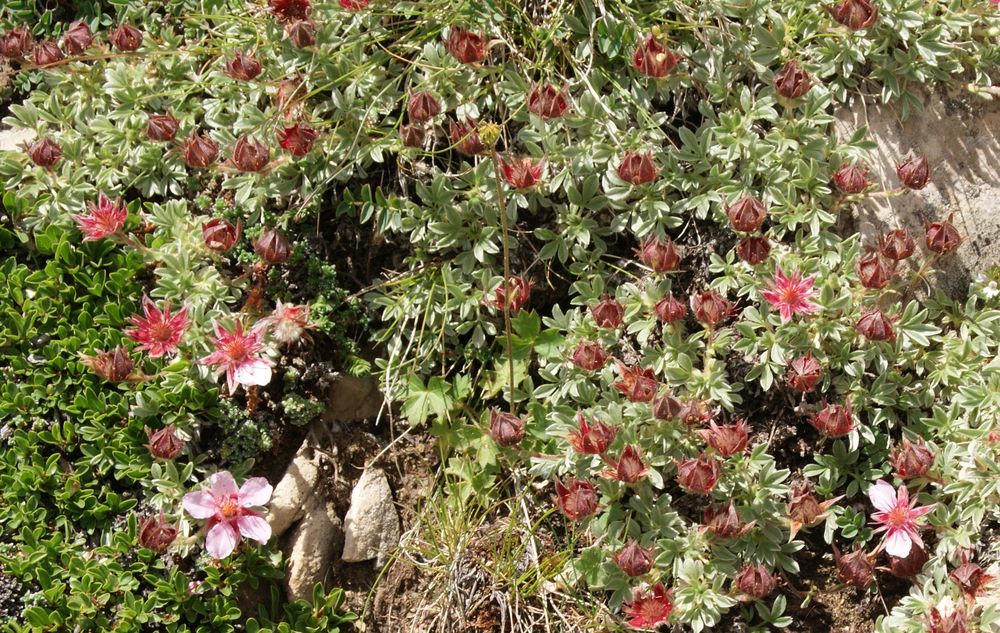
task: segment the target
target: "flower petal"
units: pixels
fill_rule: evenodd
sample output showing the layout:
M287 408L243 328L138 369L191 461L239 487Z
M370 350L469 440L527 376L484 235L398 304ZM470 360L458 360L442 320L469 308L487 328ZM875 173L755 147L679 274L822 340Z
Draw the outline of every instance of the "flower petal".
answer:
M210 493L205 491L197 491L186 494L182 500L182 506L194 519L206 519L212 517L216 511L216 505L214 499Z
M272 533L270 525L262 517L255 515L243 515L238 518L237 523L239 530L241 536L253 540L265 545L270 538Z
M868 493L871 501L874 507L883 512L889 512L896 506L896 490L889 484L882 480L877 480L869 489Z
M241 487L239 492L240 498L240 504L245 507L256 506L262 506L268 503L274 488L268 482L266 478L260 477L254 477L247 480Z
M233 373L234 382L244 385L252 385L265 386L270 382L272 374L270 365L265 361L261 359L251 359L238 366Z
M209 554L218 559L223 559L230 555L235 548L238 540L238 535L231 525L226 522L218 522L209 531L206 537L205 547Z
M910 536L903 530L895 530L888 533L884 541L885 550L889 555L901 558L904 558L909 555L911 549L912 543Z
M222 499L238 493L238 488L234 478L228 471L220 471L210 476L209 480L210 482L212 495L217 499Z

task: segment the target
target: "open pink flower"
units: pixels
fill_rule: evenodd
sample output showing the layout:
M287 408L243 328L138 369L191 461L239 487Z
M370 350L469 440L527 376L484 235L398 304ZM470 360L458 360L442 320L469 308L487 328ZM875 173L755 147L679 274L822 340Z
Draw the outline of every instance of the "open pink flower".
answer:
M663 583L657 583L650 592L640 592L637 588L633 593L633 601L623 604L623 612L628 618L629 627L640 629L652 629L667 621L673 609L672 592L664 587Z
M212 321L216 337L212 342L215 351L201 359L201 363L209 365L219 365L226 371L228 390L230 394L234 393L237 385L267 385L271 378L271 362L257 356L263 348L263 327L254 327L245 333L241 321L236 322L234 332L227 331L219 323Z
M194 519L208 519L208 529L205 546L210 555L218 559L226 558L235 548L240 538L248 538L264 544L271 538L271 528L258 511L250 509L265 505L271 499L272 487L264 477L249 478L239 489L233 477L228 471L222 471L209 476L210 490L190 492L183 497L182 506Z
M914 543L922 547L923 543L918 532L918 519L932 511L937 504L915 508L916 499L910 500L908 490L904 484L897 490L885 481L879 480L869 488L868 494L873 505L878 511L872 514L873 524L881 525L874 532L886 532L882 544L889 555L902 558L908 555Z
M809 314L820 310L820 306L810 300L814 295L813 287L815 276L810 276L803 279L799 273L793 273L789 276L785 275L779 265L775 274L774 282L770 288L761 293L763 298L779 309L783 324L789 322L794 314Z
M84 236L84 241L95 241L112 235L121 230L127 218L128 212L126 207L119 198L112 200L101 191L96 204L92 203L88 206L88 213L80 215L71 216L77 223Z
M138 349L147 351L150 357L162 357L176 352L181 338L188 325L188 307L185 306L175 314L171 314L170 301L165 302L163 309L158 308L148 296L143 296L143 310L144 316L133 315L129 321L136 327L125 331L126 336L140 344Z
M261 325L268 325L271 329L271 334L275 341L285 345L293 343L308 335L306 331L316 328L309 320L310 309L308 305L297 305L289 303L284 303L278 300L272 314L260 320Z

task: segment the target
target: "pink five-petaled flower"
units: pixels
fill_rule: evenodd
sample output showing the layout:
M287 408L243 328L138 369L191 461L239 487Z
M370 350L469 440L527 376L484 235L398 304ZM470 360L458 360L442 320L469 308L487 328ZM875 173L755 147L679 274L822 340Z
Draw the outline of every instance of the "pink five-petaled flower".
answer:
M779 309L782 323L788 323L795 314L809 314L820 310L820 306L810 300L814 295L813 287L815 276L803 278L797 271L789 276L785 275L779 265L776 271L773 285L767 290L761 292L763 298Z
M908 490L905 485L901 485L898 491L885 481L877 480L869 489L868 494L873 506L879 511L872 514L873 524L881 525L874 532L886 532L882 544L889 555L902 558L908 555L914 543L922 547L923 543L918 533L918 519L932 511L937 504L915 508L916 499L910 500Z
M636 589L633 594L633 601L623 604L623 612L628 618L628 623L632 628L643 629L652 629L663 623L667 622L673 609L672 592L666 589L662 583L658 583L653 587L651 592L641 593Z
M88 214L72 215L84 237L84 241L95 241L115 234L121 230L127 218L128 211L125 205L121 203L120 199L110 199L102 191L99 195L97 204L91 203L88 207Z
M212 342L215 351L201 359L201 363L209 365L220 365L226 372L228 390L230 394L234 393L238 385L267 385L271 379L271 362L261 358L257 355L262 349L263 328L255 326L245 333L241 321L236 321L235 328L232 332L225 330L219 323L212 321L216 337Z
M194 519L209 519L205 547L209 554L218 559L226 558L233 552L240 538L249 538L264 544L271 538L271 528L261 514L251 508L265 505L271 499L272 487L263 477L249 478L239 489L233 477L228 471L222 471L209 476L210 490L190 492L183 497L182 506Z
M540 181L545 164L544 160L534 163L530 157L522 157L518 158L513 158L511 162L501 161L501 167L504 177L509 184L519 189L527 189L532 187Z
M171 314L170 302L166 301L162 310L147 296L143 296L143 316L133 315L130 320L134 328L125 331L126 336L139 344L139 350L145 351L153 358L162 357L176 352L180 340L189 323L187 306L182 307L177 313Z
M279 299L273 312L270 316L261 319L260 324L270 327L273 339L283 345L294 343L307 336L307 330L315 329L314 325L310 323L309 318L310 309L308 305L297 305L289 303L283 303Z

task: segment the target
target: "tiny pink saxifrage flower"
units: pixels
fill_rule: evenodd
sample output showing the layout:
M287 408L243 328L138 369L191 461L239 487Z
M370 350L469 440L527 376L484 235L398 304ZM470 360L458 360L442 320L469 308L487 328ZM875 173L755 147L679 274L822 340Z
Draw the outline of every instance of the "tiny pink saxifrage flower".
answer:
M84 237L84 241L96 241L115 234L121 230L127 218L128 211L125 205L121 203L121 199L111 199L102 192L99 196L96 204L92 203L88 206L88 213L72 216Z
M238 385L251 386L249 385L263 386L269 384L271 377L271 362L262 358L258 355L263 348L263 327L256 326L245 332L242 323L237 321L232 332L226 330L218 323L213 321L213 326L216 336L211 342L215 351L201 359L201 364L222 366L226 373L229 394L234 393Z
M820 310L820 306L811 300L815 294L813 286L815 280L814 276L803 278L797 272L786 276L779 265L776 269L773 285L767 290L763 291L760 295L779 310L783 324L789 322L795 314L810 314Z
M189 515L196 519L208 519L208 527L205 546L209 554L218 559L226 558L233 552L241 538L248 538L264 544L271 538L271 528L260 512L252 509L267 504L271 497L272 487L265 478L259 477L250 478L239 488L229 471L222 471L209 476L210 490L190 492L183 497L182 504Z
M883 546L889 555L902 558L907 556L914 544L922 547L923 543L918 533L919 519L933 510L936 504L915 508L916 499L910 500L908 490L904 484L897 490L885 481L879 479L869 488L868 495L873 505L878 511L872 514L873 524L880 525L874 532L885 532Z
M176 352L182 336L189 323L187 305L172 315L169 300L161 309L147 296L143 297L143 315L133 315L130 320L134 328L125 331L126 336L139 344L139 349L148 353L150 357L162 357Z

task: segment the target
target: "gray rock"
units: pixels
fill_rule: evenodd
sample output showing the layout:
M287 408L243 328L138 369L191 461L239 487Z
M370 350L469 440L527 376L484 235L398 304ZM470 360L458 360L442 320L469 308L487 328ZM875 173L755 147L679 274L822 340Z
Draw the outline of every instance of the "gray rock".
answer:
M307 599L311 597L314 585L318 582L323 583L334 558L334 552L342 537L342 525L333 504L324 499L322 495L314 495L311 502L304 510L304 515L292 533L287 555L287 571L286 584L289 600Z
M344 519L344 532L345 540L342 559L347 562L358 562L376 559L377 565L384 565L391 550L397 546L400 538L400 521L387 478L382 470L369 468L365 470L352 492L350 507Z
M303 517L310 500L314 495L320 475L320 468L307 439L303 442L279 483L275 487L268 508L267 519L275 537L280 536L296 521Z
M5 129L0 129L0 151L21 151L21 144L33 142L37 136L36 132L30 129L10 128Z
M329 422L353 422L376 417L384 404L385 399L379 388L377 380L371 376L360 378L343 375L337 375L330 390L328 400L328 406L323 416L323 420Z
M935 284L956 297L967 292L970 279L986 268L1000 262L1000 143L1000 100L988 102L957 87L932 93L917 92L924 104L924 112L914 112L904 121L900 121L897 107L855 98L854 102L836 112L835 128L839 137L846 139L862 126L869 127L869 138L878 145L869 154L870 179L888 190L900 186L895 167L913 154L923 154L930 163L930 183L920 191L906 191L900 195L868 197L858 203L858 229L869 243L882 231L895 228L907 228L923 249L924 221L942 221L953 214L953 222L965 239L960 248L940 260Z

